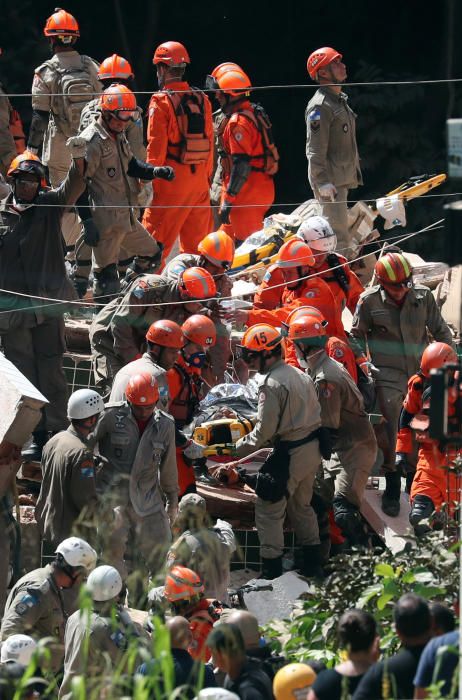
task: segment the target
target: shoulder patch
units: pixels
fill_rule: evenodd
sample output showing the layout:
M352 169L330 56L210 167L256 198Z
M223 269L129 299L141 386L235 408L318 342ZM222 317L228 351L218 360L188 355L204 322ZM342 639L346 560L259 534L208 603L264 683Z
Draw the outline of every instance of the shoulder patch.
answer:
M80 467L80 473L83 478L91 478L95 476L94 461L89 458L81 462Z
M38 590L35 595L34 593L29 591L20 598L19 602L15 605L15 610L18 615L22 615L26 613L30 609L34 607L39 603L39 597Z
M321 112L319 108L315 108L310 112L308 116L308 120L310 125L310 129L313 131L317 131L318 130L320 126L321 116Z
M141 299L149 288L149 287L148 283L142 280L141 280L133 290L132 293L137 299Z

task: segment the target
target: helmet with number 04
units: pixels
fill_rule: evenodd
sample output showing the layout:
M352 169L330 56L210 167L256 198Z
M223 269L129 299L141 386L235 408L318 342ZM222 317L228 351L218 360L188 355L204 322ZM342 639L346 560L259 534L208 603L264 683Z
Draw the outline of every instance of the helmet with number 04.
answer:
M98 70L98 78L101 80L129 80L134 78L134 73L128 60L116 54L114 54L102 61Z
M155 405L159 398L159 391L156 378L148 372L144 372L131 376L125 390L125 395L128 402L136 406L148 406Z
M216 296L216 286L212 275L207 271L200 267L192 267L184 270L180 275L179 286L183 296L192 300L204 300Z
M292 238L281 246L275 263L278 268L310 267L315 264L315 259L309 246L298 238Z
M180 565L176 565L171 568L166 577L164 590L165 596L169 602L173 603L181 601L186 601L197 596L200 597L204 591L204 585L198 574L189 568Z
M271 351L280 345L282 341L282 334L275 328L269 324L261 323L251 326L244 334L241 346L248 351L254 352Z
M323 347L327 341L326 321L324 319L320 320L318 316L312 315L305 315L292 320L288 326L288 339L294 342L299 342L303 344Z
M183 67L190 63L190 58L185 46L176 41L168 41L159 45L156 49L153 58L153 63L156 64L163 63L171 67Z
M195 314L186 319L181 328L181 329L187 342L188 341L204 347L212 347L216 341L216 330L214 322L209 318L200 314Z
M421 358L420 368L422 373L425 377L429 377L431 370L440 368L445 364L458 362L458 357L456 351L449 345L443 342L433 342L425 348Z
M337 238L328 220L320 216L313 216L303 221L297 232L297 237L309 245L311 249L318 252L329 253L335 251L337 244Z
M197 250L208 262L224 269L228 269L233 261L235 249L234 241L230 236L223 231L219 230L209 234L199 242Z
M405 285L410 286L412 282L412 268L410 264L402 253L391 252L384 255L378 259L375 265L375 273L378 280L381 284L395 286L401 286Z
M60 8L56 8L54 13L47 19L44 29L44 35L48 37L58 36L59 37L79 37L80 35L79 26L77 20L68 12Z
M165 347L181 350L185 343L184 335L181 327L176 322L166 319L162 319L151 324L146 334L146 340L151 343Z
M330 64L332 62L338 58L341 60L343 56L341 54L331 47L323 47L311 53L307 61L307 69L312 80L316 80L317 74L319 69Z
M37 643L33 638L28 635L22 634L13 634L1 643L0 663L5 663L12 662L17 663L27 667L37 647Z
M306 698L309 689L316 679L317 675L313 669L306 664L300 663L291 663L279 669L276 674L273 680L273 692L276 700L299 700Z

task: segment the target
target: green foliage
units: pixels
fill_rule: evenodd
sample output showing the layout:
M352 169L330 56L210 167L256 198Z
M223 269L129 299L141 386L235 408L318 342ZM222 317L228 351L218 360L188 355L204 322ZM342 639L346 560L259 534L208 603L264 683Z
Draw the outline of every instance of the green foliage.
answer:
M362 608L372 613L379 624L381 639L381 647L387 655L394 653L399 643L392 627L392 614L393 606L400 596L408 592L413 592L429 600L438 599L451 605L458 595L458 566L455 552L456 546L441 533L434 532L417 542L409 540L407 549L395 555L390 550L377 550L338 556L332 560L334 569L326 581L312 592L305 594L304 600L298 603L290 620L278 621L268 625L264 633L271 641L272 646L292 661L315 659L323 661L329 666L335 665L340 658L336 635L336 627L341 614L352 607Z

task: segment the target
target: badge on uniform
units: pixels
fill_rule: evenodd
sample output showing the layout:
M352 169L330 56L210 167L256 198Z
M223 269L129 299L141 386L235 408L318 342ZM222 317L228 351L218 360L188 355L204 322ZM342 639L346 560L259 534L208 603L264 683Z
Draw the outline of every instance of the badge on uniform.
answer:
M16 611L18 615L23 615L29 609L35 606L38 601L36 598L29 594L27 594L21 598L19 602L15 607L15 611Z
M267 271L264 276L263 279L264 282L269 282L271 279L271 272L269 271Z
M341 348L337 347L336 349L335 347L334 354L333 352L335 358L338 359L343 358L344 356L344 352Z
M320 387L320 396L327 399L332 395L332 392L334 388L334 386L326 382L323 382Z
M343 128L342 126L344 132L347 133L348 131L348 124L343 124Z
M110 167L108 168L107 169L107 175L111 178L113 178L114 177L116 173L116 169L114 167Z
M319 129L320 125L321 115L320 110L316 108L309 113L309 117L310 127L312 131L316 131Z
M306 292L304 296L307 298L313 298L317 296L317 292L313 290L311 291Z
M94 471L94 464L92 460L87 460L83 462L82 462L80 466L80 470L82 478L90 478L94 477L95 472Z
M132 293L137 299L141 299L144 295L146 291L148 288L148 284L142 280L141 281L140 280Z

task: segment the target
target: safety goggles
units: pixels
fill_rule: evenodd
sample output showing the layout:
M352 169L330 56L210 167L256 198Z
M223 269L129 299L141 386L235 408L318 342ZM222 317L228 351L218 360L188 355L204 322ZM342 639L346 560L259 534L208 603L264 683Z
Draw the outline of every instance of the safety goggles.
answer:
M130 122L128 121L136 122L138 118L138 113L139 112L135 111L116 110L109 113L112 117L120 121L125 122Z
M389 281L380 283L386 288L395 289L409 289L413 287L413 281L411 277L410 279L406 280L403 282L396 283L388 282Z
M256 351L250 350L241 344L237 344L235 353L236 359L241 359L247 363L259 358L261 355L261 351Z

